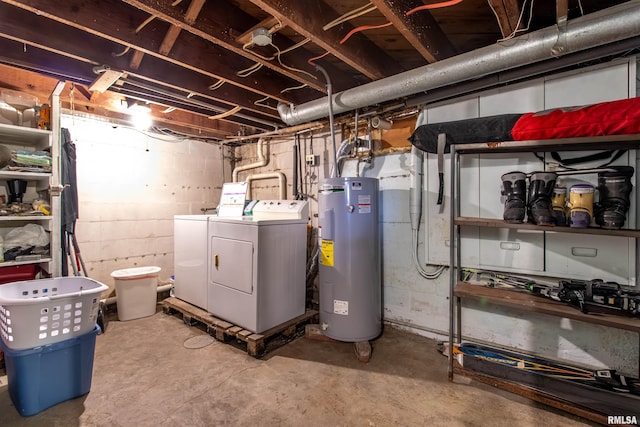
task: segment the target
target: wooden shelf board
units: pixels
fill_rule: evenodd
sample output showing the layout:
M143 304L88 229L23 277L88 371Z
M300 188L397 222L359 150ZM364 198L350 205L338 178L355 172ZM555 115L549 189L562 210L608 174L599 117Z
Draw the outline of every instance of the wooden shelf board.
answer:
M476 300L526 311L539 313L591 323L640 333L640 318L596 313L585 314L578 309L563 303L551 300L544 297L533 295L524 291L509 290L494 288L462 282L458 282L454 290L454 295L459 298Z
M45 147L49 145L49 139L52 133L51 131L14 125L0 124L0 142L7 144L20 144Z
M10 261L0 262L0 267L14 266L35 264L46 263L52 261L52 258L48 257L37 259L32 260L16 261Z
M571 138L517 141L489 142L466 144L455 144L455 151L459 153L468 154L518 152L566 151L575 150L598 150L631 149L640 146L640 134L632 134L630 135L617 135Z
M51 216L41 215L32 215L26 216L12 215L9 215L5 216L0 216L0 222L7 221L43 221L41 220L47 221L51 221L52 217Z
M594 227L584 228L578 228L554 226L544 226L527 223L509 223L500 219L469 217L457 217L453 220L456 225L485 227L490 228L499 228L553 232L601 235L640 238L640 230L632 229L621 229L613 230Z
M605 415L581 407L554 396L524 385L506 380L481 374L464 369L455 363L454 370L454 374L458 374L492 386L527 398L584 418L594 422L606 425L607 419Z
M13 179L36 180L47 180L51 178L52 174L49 172L26 172L18 171L0 170L0 179Z

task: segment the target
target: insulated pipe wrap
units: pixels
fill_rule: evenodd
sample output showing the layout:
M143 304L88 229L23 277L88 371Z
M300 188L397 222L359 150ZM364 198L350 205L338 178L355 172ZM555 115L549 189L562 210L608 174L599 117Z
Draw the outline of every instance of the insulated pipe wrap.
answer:
M631 38L640 34L640 0L633 0L628 2L577 18L559 26L554 26L456 56L338 93L333 96L333 114L338 114L379 103L454 84L521 66ZM324 97L298 106L282 104L278 104L278 111L283 121L289 125L294 125L325 117L329 115L328 101Z

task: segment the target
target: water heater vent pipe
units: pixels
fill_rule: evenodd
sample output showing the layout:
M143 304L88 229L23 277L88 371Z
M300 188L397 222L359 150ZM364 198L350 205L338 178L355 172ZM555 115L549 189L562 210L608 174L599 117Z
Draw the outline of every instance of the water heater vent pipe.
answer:
M269 173L255 174L250 175L245 179L248 184L247 195L247 199L251 199L251 185L252 181L256 180L269 179L278 179L279 191L279 200L286 200L286 175L282 172L273 172Z
M269 144L264 144L264 139L260 138L257 143L257 153L258 161L250 164L235 167L232 172L232 182L238 182L238 176L239 172L260 167L266 166L268 163L268 154L266 157L263 152L263 145L266 145L267 154L269 150Z
M232 176L232 182L238 182L238 178L239 172L266 166L269 164L269 145L263 138L259 138L257 145L257 153L258 161L250 164L239 166L233 169ZM286 177L284 173L280 172L273 172L267 173L249 175L245 180L248 184L247 198L251 198L251 183L253 180L268 179L278 179L279 191L279 197L282 201L286 199ZM266 146L267 152L266 156L263 151L263 146Z
M319 65L316 65L316 70L320 71L323 75L325 77L327 90L327 99L329 118L329 122L331 138L333 154L333 161L334 165L332 171L331 177L335 177L339 176L338 166L337 161L338 154L336 150L335 131L334 127L333 106L333 101L332 86L330 78L328 74L324 68Z

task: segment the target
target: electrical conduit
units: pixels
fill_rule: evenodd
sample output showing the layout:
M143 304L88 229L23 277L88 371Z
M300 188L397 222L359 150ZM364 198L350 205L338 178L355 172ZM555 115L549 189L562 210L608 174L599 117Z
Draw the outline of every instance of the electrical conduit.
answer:
M422 209L422 194L423 172L423 152L412 145L411 155L412 163L410 190L410 218L412 233L412 257L415 267L422 277L429 279L435 279L441 275L446 266L437 266L433 272L426 272L419 261L418 254L418 240Z

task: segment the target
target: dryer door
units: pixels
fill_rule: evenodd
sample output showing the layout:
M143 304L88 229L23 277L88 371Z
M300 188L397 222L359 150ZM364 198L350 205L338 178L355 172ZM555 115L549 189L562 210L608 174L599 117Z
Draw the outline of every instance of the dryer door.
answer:
M253 293L253 242L219 237L212 237L211 242L211 251L210 278L213 283L237 290L249 294Z

